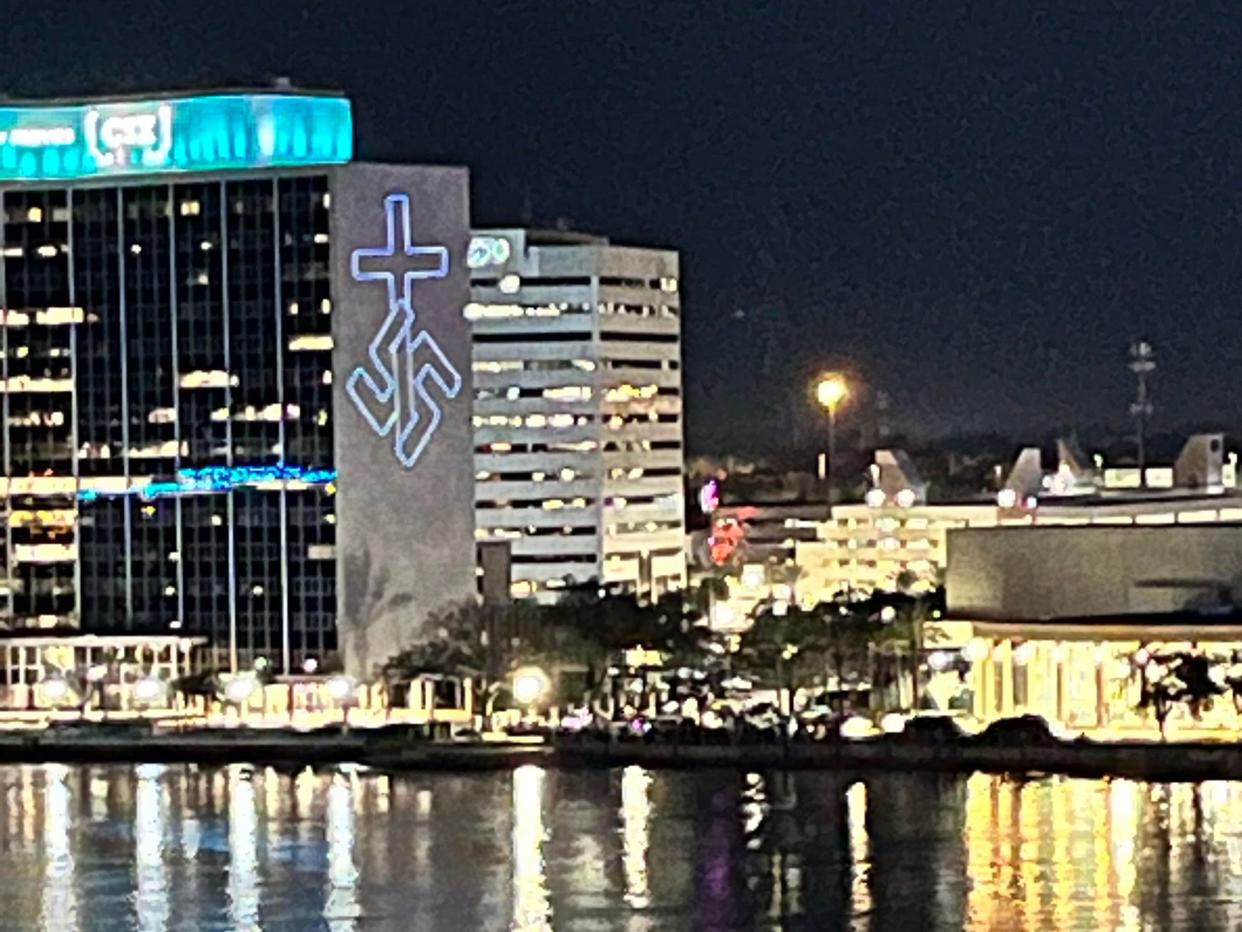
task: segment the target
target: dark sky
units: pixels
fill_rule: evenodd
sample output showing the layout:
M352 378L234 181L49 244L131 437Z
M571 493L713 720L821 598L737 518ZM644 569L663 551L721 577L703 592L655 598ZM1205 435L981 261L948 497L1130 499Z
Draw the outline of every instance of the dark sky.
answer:
M471 167L476 222L507 222L519 217L528 197L539 222L561 218L620 239L682 249L689 441L693 450L789 442L791 421L815 416L800 400L804 375L825 363L847 363L868 386L889 392L895 424L918 434L1000 429L1011 433L1123 423L1131 389L1123 361L1130 336L1146 333L1159 352L1156 428L1232 427L1238 395L1242 142L1242 8L1235 3L848 2L493 0L261 2L20 2L0 0L5 36L0 87L14 97L261 81L285 73L302 85L340 87L354 99L359 157L463 163ZM862 403L841 416L862 421Z

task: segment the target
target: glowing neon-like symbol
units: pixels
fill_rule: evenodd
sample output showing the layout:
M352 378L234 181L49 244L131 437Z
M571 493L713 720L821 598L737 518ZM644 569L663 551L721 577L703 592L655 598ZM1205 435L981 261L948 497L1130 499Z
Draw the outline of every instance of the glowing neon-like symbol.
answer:
M442 246L416 246L412 241L409 195L393 193L384 199L387 235L385 246L354 250L351 256L351 276L358 281L384 281L387 292L389 312L367 348L371 367L359 366L350 375L344 389L366 421L380 438L393 434L394 454L406 469L414 466L434 434L443 416L437 393L446 399L456 398L462 386L462 378L432 336L426 330L414 331L413 282L419 279L444 278L448 273L448 250Z
M161 104L154 113L139 113L115 115L103 118L98 110L90 109L84 117L84 132L88 149L98 166L105 167L127 164L127 152L131 149L140 149L142 164L150 166L159 166L167 161L172 142L172 109L168 104Z

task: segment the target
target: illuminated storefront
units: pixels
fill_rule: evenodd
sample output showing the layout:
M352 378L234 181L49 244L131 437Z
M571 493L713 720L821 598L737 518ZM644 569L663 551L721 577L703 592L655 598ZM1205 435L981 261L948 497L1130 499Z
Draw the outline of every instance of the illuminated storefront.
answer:
M1127 618L1062 620L1019 623L973 623L970 637L959 646L966 673L963 682L972 714L982 722L1025 714L1035 714L1071 730L1148 731L1157 726L1151 711L1139 707L1142 694L1142 659L1149 654L1185 651L1226 658L1242 647L1242 619L1220 623L1190 615L1156 621L1150 616L1132 616ZM1171 726L1183 729L1237 731L1242 719L1225 696L1194 720L1181 709L1174 709Z
M1222 677L1242 649L1242 613L1230 601L1237 567L1242 566L1242 524L1200 526L1007 528L953 531L949 533L948 619L930 624L927 636L933 648L933 690L943 692L956 680L967 707L981 722L1032 713L1072 730L1117 732L1150 731L1158 724L1142 700L1154 657L1182 654L1213 658L1214 676ZM1174 707L1168 723L1175 729L1236 732L1242 720L1221 681L1221 694L1195 717L1183 706Z

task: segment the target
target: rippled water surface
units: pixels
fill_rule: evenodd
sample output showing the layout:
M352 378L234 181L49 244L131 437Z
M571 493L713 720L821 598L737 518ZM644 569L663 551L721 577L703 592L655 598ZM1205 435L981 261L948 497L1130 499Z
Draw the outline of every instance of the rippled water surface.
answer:
M1233 929L1242 927L1242 784L1160 785L1051 778L1024 782L989 776L782 774L623 771L561 772L530 767L504 773L389 776L337 770L290 774L252 768L0 766L0 928L55 930L171 929L498 930L822 929Z

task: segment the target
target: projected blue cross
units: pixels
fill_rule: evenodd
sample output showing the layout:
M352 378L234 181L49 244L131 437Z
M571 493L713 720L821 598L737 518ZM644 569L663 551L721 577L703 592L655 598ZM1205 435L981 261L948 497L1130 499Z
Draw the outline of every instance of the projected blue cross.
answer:
M442 410L431 389L447 400L457 397L463 380L434 339L426 330L414 332L413 283L417 279L442 278L448 274L448 250L442 246L413 245L408 194L391 194L384 200L388 241L384 246L354 250L351 256L351 274L356 281L384 281L387 290L388 312L368 347L369 366L359 366L349 375L345 390L369 425L382 438L394 432L394 454L406 469L414 466L442 421Z
M401 301L412 307L413 281L420 279L444 278L448 273L449 261L448 250L442 246L421 246L413 244L409 196L405 194L391 194L384 201L387 234L385 246L356 249L351 256L351 275L358 281L383 280L387 286L389 308ZM400 295L397 286L398 277L402 282Z

